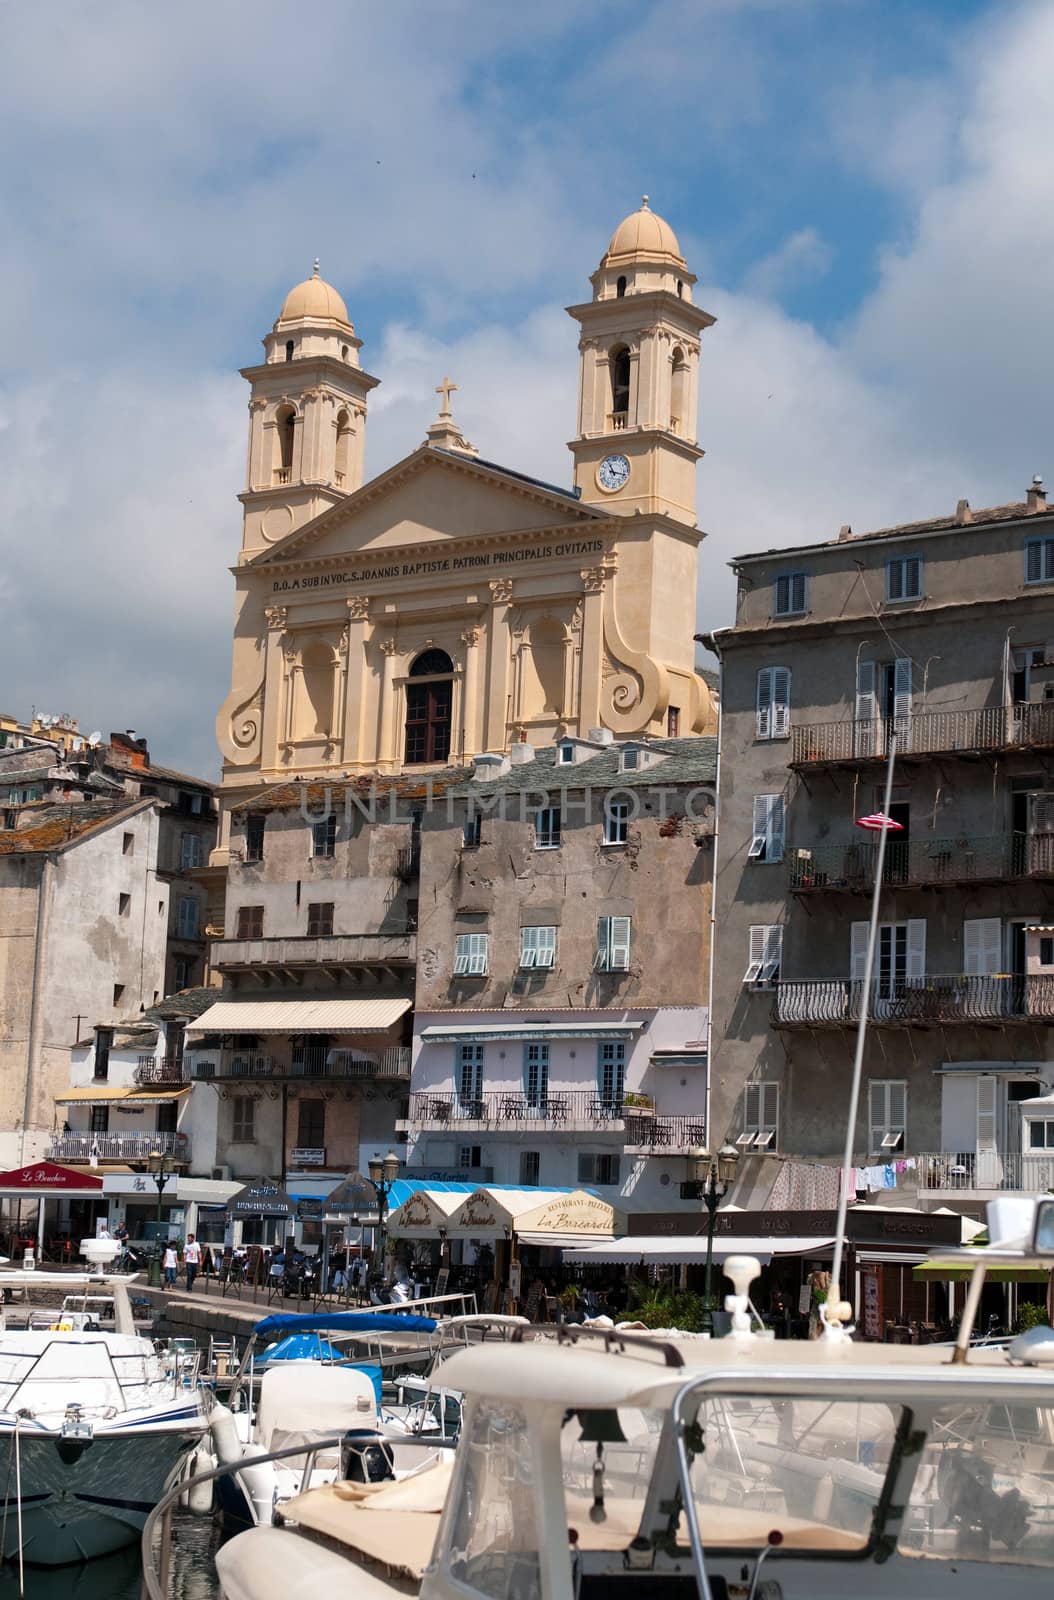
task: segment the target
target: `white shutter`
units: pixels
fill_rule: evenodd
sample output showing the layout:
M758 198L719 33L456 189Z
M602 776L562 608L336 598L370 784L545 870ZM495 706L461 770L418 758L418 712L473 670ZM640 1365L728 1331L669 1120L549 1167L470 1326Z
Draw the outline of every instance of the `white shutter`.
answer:
M1001 967L1002 928L1000 918L964 919L963 928L963 972L969 976L986 976L999 972Z
M754 795L753 802L752 838L748 852L748 859L768 859L766 855L771 795Z
M857 664L857 675L855 709L855 727L856 755L867 756L874 752L875 742L876 698L875 688L876 665L873 660L859 660Z
M454 975L463 975L469 971L469 935L456 935L455 952Z
M888 1088L888 1122L890 1131L895 1133L906 1134L906 1113L907 1085L904 1080L889 1081Z
M905 657L898 657L894 664L894 716L899 748L902 753L910 748L912 698L912 661Z
M765 945L762 969L760 975L762 981L769 982L778 977L781 962L783 929L781 925L769 925L765 930Z
M556 927L539 927L534 930L536 951L535 964L537 968L552 968L555 960L556 944Z
M630 917L611 917L610 922L610 952L609 969L615 971L623 971L628 969L630 959L631 921Z
M470 934L470 947L469 972L473 975L481 975L486 974L488 966L489 935L485 933Z
M997 1081L992 1075L977 1077L977 1152L994 1152L997 1147Z
M535 966L537 954L537 929L533 927L523 927L521 931L521 943L520 964L521 968L529 968Z
M853 982L863 982L865 976L866 960L869 926L868 922L854 922L851 926L850 977Z
M761 739L771 738L772 712L772 668L764 668L758 671L757 680L756 713L756 738Z
M917 984L924 980L926 973L926 919L912 919L907 922L907 944L905 977L907 982Z
M869 1084L869 1128L868 1151L874 1153L880 1149L887 1130L888 1118L888 1082L883 1080L872 1080Z
M761 1085L756 1083L745 1085L744 1096L744 1131L756 1135L760 1128L761 1094Z
M1030 830L1033 835L1054 833L1054 792L1037 792L1031 796L1030 815Z
M744 975L744 984L756 981L762 969L766 953L767 938L769 930L767 925L751 925L749 932L748 966Z
M778 1131L779 1084L771 1081L760 1084L760 1108L759 1144L770 1146L776 1142Z
M773 667L772 671L772 731L770 735L774 738L787 737L790 730L790 706L791 676L790 669L782 667Z
M779 794L768 797L767 835L765 853L765 861L770 862L778 862L782 860L784 852L785 821L783 796Z

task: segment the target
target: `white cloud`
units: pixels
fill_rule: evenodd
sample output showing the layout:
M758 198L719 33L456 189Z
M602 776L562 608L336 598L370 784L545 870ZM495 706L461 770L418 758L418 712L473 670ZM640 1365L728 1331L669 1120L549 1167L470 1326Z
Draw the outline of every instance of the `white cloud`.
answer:
M790 234L776 250L752 265L745 276L743 286L748 295L766 298L778 298L789 290L822 277L829 269L832 259L831 248L812 227L806 227Z

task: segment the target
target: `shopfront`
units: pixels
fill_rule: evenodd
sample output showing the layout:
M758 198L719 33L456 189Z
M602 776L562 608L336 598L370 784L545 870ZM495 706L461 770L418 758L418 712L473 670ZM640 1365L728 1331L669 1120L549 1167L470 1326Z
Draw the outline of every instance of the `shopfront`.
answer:
M79 1254L77 1247L81 1238L95 1235L97 1218L107 1216L101 1177L45 1161L0 1173L0 1198L5 1202L6 1220L5 1231L6 1255L19 1260L28 1249L39 1260L46 1256L59 1261Z

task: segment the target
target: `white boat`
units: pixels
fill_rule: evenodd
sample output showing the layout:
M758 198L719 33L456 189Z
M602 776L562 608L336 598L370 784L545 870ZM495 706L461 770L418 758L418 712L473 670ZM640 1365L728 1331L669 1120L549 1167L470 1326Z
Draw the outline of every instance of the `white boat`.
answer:
M5 1558L50 1568L104 1556L138 1541L146 1518L206 1429L205 1402L194 1368L135 1332L126 1277L21 1271L0 1273L0 1286L28 1288L53 1285L112 1300L113 1332L94 1327L95 1317L58 1309L44 1328L35 1316L27 1329L0 1331L0 1480L4 1487L0 1516L0 1551Z
M448 1487L441 1467L410 1482L379 1486L337 1481L301 1494L283 1506L279 1525L238 1536L216 1557L224 1600L307 1600L352 1588L359 1597L419 1594L425 1600L774 1600L890 1597L900 1600L988 1600L993 1593L1046 1597L1054 1569L1054 1330L1033 1330L1005 1350L969 1348L970 1325L988 1264L1054 1264L1054 1200L1039 1203L1034 1240L961 1254L975 1269L957 1350L855 1343L843 1323L850 1308L832 1305L826 1335L817 1341L777 1342L753 1330L748 1285L760 1267L751 1257L727 1260L733 1333L720 1339L538 1329L520 1343L476 1345L448 1358L442 1381L465 1394L464 1424Z

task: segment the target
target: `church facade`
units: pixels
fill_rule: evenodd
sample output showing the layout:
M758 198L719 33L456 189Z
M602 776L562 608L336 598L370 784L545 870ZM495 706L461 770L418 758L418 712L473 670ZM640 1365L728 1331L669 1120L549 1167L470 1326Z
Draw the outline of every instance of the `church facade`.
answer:
M420 446L376 478L363 478L368 397L378 381L360 366L360 344L341 296L317 273L291 291L264 345L264 361L242 372L250 386L248 465L242 547L237 565L232 687L216 721L223 761L221 863L226 859L230 812L276 781L436 769L527 740L539 746L604 728L616 735L676 737L712 731L716 717L709 687L694 665L696 566L700 540L695 511L697 375L701 335L714 320L691 302L693 281L673 231L645 203L619 225L594 275L590 300L567 309L580 328L579 387L572 487L561 488L483 459L456 426L445 379L439 415Z

